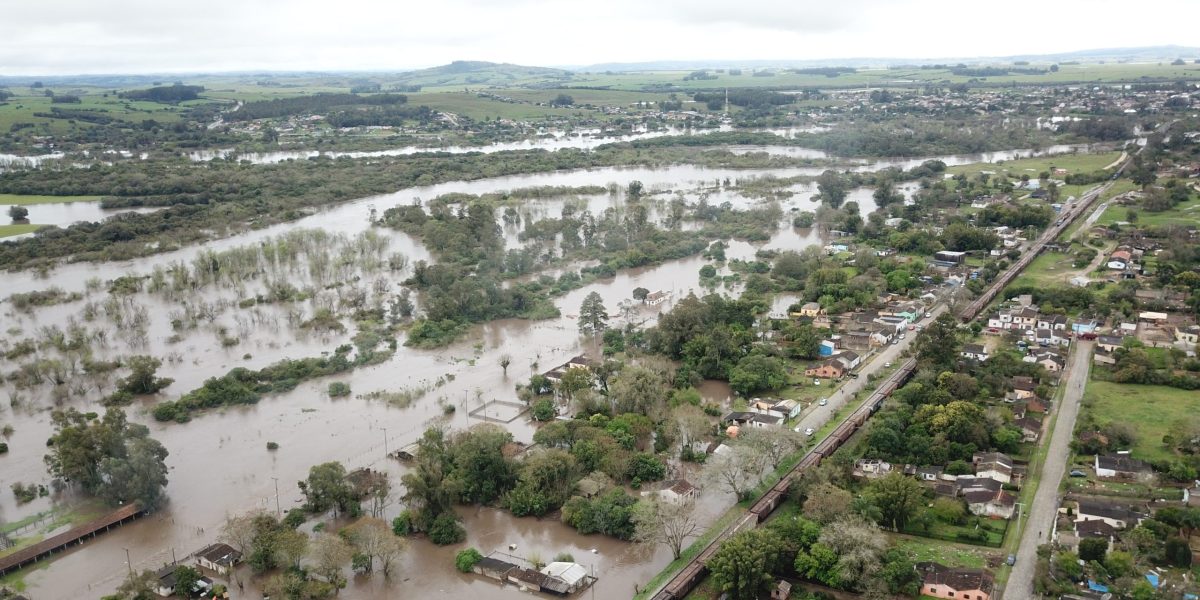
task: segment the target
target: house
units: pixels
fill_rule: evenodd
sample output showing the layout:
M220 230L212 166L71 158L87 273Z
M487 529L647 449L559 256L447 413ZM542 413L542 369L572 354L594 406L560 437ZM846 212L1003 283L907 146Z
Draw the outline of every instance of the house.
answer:
M1039 364L1049 372L1054 373L1060 372L1065 367L1065 360L1058 354L1054 352L1041 352L1036 355L1035 363Z
M816 302L809 302L801 306L799 313L800 316L809 317L814 317L822 313L823 310L820 304Z
M843 377L846 371L841 362L836 360L827 360L814 367L809 368L805 370L805 376L811 377L831 379L835 379Z
M215 543L201 550L195 554L197 562L199 566L217 573L223 576L228 576L229 572L242 558L242 553L225 543Z
M975 470L976 477L992 478L1003 483L1008 483L1012 482L1013 466L1012 458L1002 453L994 452L980 452L973 455L972 460Z
M1037 385L1031 377L1025 376L1013 376L1010 380L1010 384L1013 388L1013 392L1017 399L1027 399L1035 396L1035 392Z
M934 562L920 562L915 567L922 577L921 594L949 600L990 600L994 589L994 576L984 569L953 569Z
M939 251L934 253L934 260L957 264L962 264L966 259L967 253L959 251Z
M940 466L926 466L917 469L916 474L919 479L923 481L937 481L941 479L944 472L944 468Z
M842 364L846 371L852 370L860 364L861 359L857 353L850 351L843 351L843 352L833 357L833 359L838 361Z
M722 422L727 425L742 427L742 426L762 429L779 427L782 423L784 419L781 415L752 412L737 411L729 413L723 417Z
M663 291L659 290L651 293L646 296L645 303L651 306L656 306L665 302L671 298L671 291Z
M1118 336L1110 336L1102 335L1097 337L1097 347L1107 352L1112 352L1121 347L1123 342L1123 338Z
M669 503L680 504L696 498L698 494L698 489L692 484L684 479L676 479L662 482L657 490L641 492L643 496L657 496L659 500Z
M961 475L956 478L955 482L958 494L964 494L968 492L982 490L992 492L996 492L1003 489L1003 483L989 477L981 477L973 475Z
M831 340L824 340L819 343L819 355L821 356L830 357L836 352L836 343Z
M1095 455L1094 466L1097 477L1101 477L1121 479L1138 479L1150 475L1151 471L1147 464L1126 454Z
M1158 312L1141 312L1139 315L1139 321L1143 321L1153 323L1164 323L1168 320L1168 316L1166 313Z
M1015 511L1016 497L1012 494L1003 490L993 491L977 489L966 491L963 495L971 513L975 515L1006 519L1010 519Z
M1097 348L1093 356L1093 361L1095 364L1114 365L1116 364L1116 360L1112 353L1102 348Z
M1040 436L1042 425L1041 420L1031 417L1024 417L1014 421L1013 425L1020 429L1023 434L1023 442L1036 442Z
M984 346L977 344L965 344L961 352L961 356L970 360L985 361L989 358L988 352Z
M1200 343L1200 326L1191 325L1193 326L1176 326L1174 329L1174 336L1176 341L1191 344L1195 344Z
M770 600L788 600L791 596L792 587L791 583L781 579L777 583L770 593Z
M1086 499L1079 499L1075 511L1075 522L1094 520L1101 520L1119 531L1138 525L1144 516L1127 508L1114 504Z
M1087 334L1094 333L1098 325L1095 320L1081 321L1072 322L1071 328L1074 333L1079 334Z
M878 459L860 459L855 462L854 471L855 476L871 478L881 477L889 473L893 470L893 465L885 461Z
M593 580L584 566L573 562L560 562L556 561L548 564L539 571L549 579L543 584L542 588L561 595L569 595L587 587Z
M1030 306L1026 306L1011 314L1012 322L1012 328L1027 330L1032 330L1036 328L1037 320L1039 316L1038 310Z
M1107 522L1103 520L1096 519L1094 520L1076 521L1074 524L1075 534L1079 539L1094 538L1103 538L1108 540L1111 545L1117 534L1117 530Z
M521 569L518 565L501 560L489 557L484 557L478 561L472 569L474 573L503 582L508 578L509 574L516 570Z
M164 566L155 572L157 579L154 590L157 595L164 597L170 597L175 594L176 588L176 579L177 569L182 565L172 564L164 565ZM206 577L202 577L195 582L191 591L193 594L211 589L213 584L212 580Z

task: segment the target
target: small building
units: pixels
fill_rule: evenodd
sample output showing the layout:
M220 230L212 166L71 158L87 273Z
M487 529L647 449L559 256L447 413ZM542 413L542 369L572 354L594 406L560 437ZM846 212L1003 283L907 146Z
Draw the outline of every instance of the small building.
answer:
M1147 464L1126 454L1110 454L1106 455L1095 455L1094 466L1097 477L1121 479L1138 479L1151 475L1151 469Z
M892 464L879 459L860 459L855 462L854 469L854 474L859 477L874 478L881 477L892 472L893 468Z
M987 350L983 345L977 344L965 344L961 352L961 356L969 360L984 361L988 360L989 356Z
M1200 326L1192 325L1190 326L1176 326L1174 330L1174 336L1177 342L1192 344L1200 343Z
M660 501L676 504L680 504L695 499L698 494L698 489L692 484L684 479L677 479L664 481L657 490L649 491L643 491L641 495L646 496L655 495Z
M771 591L770 596L770 600L788 600L791 594L792 586L788 581L780 579Z
M1027 399L1035 396L1036 389L1037 385L1031 377L1025 376L1013 376L1010 380L1010 385L1012 385L1014 394L1017 399Z
M1087 334L1094 333L1098 325L1095 320L1079 320L1071 324L1072 331L1077 334Z
M665 302L671 298L671 291L663 291L659 290L651 293L646 296L645 303L651 306L656 306Z
M1040 420L1035 418L1027 416L1016 420L1012 424L1022 431L1024 442L1036 442L1040 436L1042 424Z
M850 371L860 365L861 359L859 355L852 351L844 351L833 357L833 358L842 364L846 371Z
M835 342L831 340L824 340L819 343L819 355L827 357L832 356L835 352L837 347Z
M818 365L805 370L806 377L812 377L830 379L835 379L843 377L846 371L841 362L836 360L827 360Z
M1165 323L1169 317L1166 313L1158 312L1150 312L1148 311L1139 313L1139 321L1143 321L1153 323Z
M472 569L474 573L502 582L506 580L509 574L514 571L520 569L518 565L501 560L489 557L484 557L478 561Z
M1010 519L1015 511L1016 497L1012 494L1001 489L994 492L986 490L969 490L963 494L971 513L978 516L984 516L997 518Z
M975 468L976 477L990 478L1005 483L1012 483L1013 463L1012 458L1000 452L981 452L973 455L972 461Z
M800 316L807 317L814 317L822 313L823 310L820 304L816 302L808 302L801 306L800 310L798 312Z
M1097 337L1097 347L1107 352L1112 352L1123 346L1123 337L1115 336L1102 335Z
M984 569L953 569L934 562L919 562L915 567L922 577L921 594L948 600L990 600L994 589L994 576Z
M227 576L232 568L241 561L242 553L227 544L221 543L215 543L195 553L197 564L201 567L215 572L223 576Z
M966 259L967 253L959 251L937 251L934 255L935 260L949 263L962 264Z
M1141 514L1120 505L1087 499L1078 499L1075 514L1075 521L1101 520L1118 530L1123 530L1137 525L1144 518Z
M588 575L587 569L582 565L572 562L551 562L539 571L548 578L542 585L542 589L562 595L568 595L573 594L587 587L595 580Z

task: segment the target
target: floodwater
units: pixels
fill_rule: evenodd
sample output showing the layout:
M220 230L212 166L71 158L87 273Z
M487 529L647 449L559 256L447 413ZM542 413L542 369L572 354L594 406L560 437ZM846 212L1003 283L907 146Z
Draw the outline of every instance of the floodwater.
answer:
M195 161L208 161L220 158L232 158L257 164L269 164L292 160L303 160L322 156L332 158L358 158L388 156L399 156L432 152L458 154L475 152L490 153L505 151L526 150L593 149L601 145L674 135L702 135L718 131L731 131L730 125L717 128L698 129L669 127L664 129L651 131L643 129L634 133L614 135L599 129L576 130L571 132L549 131L535 137L517 141L503 142L474 146L410 146L374 151L286 151L255 153L240 153L233 149L206 150L189 153L188 157Z
M40 225L53 225L61 227L65 227L78 222L89 222L102 221L112 216L127 212L146 213L161 209L157 208L131 208L105 209L101 207L100 201L81 201L79 202L39 204L26 206L29 211L29 220ZM15 239L20 236L13 236L5 239Z
M466 414L487 400L515 400L514 385L591 349L578 335L574 315L586 294L600 293L616 327L626 322L648 323L690 292L705 293L698 283L698 271L707 261L697 256L649 267L624 271L554 299L563 317L541 321L501 320L477 326L462 341L434 351L400 347L389 361L335 377L305 382L290 392L267 396L258 404L199 414L188 424L155 423L138 404L130 408L131 419L146 424L170 452L169 505L153 516L112 532L23 575L30 595L39 598L97 597L117 587L126 572L124 549L128 549L135 569L158 568L172 556L183 557L215 540L226 517L254 509L295 508L301 495L295 485L312 465L337 459L349 468L370 467L388 471L396 489L404 467L384 454L415 441L427 427L442 423L458 430L483 422ZM622 185L637 178L658 200L680 192L691 202L705 194L709 202L745 207L763 203L717 185L718 180L817 174L818 169L737 170L679 166L663 169L595 169L507 177L412 188L334 206L301 220L135 261L66 265L43 276L28 272L6 274L6 294L57 287L83 292L87 278L113 279L127 273L143 275L177 261L190 262L203 249L218 250L247 245L298 227L354 235L368 228L369 211L430 199L450 191L477 194L535 186ZM314 356L347 341L350 334L310 335L285 324L286 305L236 309L236 300L250 296L263 282L252 282L243 289L214 287L186 300L223 305L211 322L174 340L170 321L180 302L143 292L129 298L150 316L145 336L130 349L119 328L101 319L86 326L110 328L109 345L96 348L99 357L145 353L166 358L159 374L177 380L162 395L171 399L236 366L260 367L280 359ZM553 520L518 519L502 511L460 506L472 544L486 554L516 544L518 557L538 553L544 560L566 551L599 576L596 592L602 598L628 597L671 559L665 548L644 549L601 536L583 536ZM520 592L453 571L453 553L465 546L437 547L415 540L389 583L380 576L356 578L340 597L355 599L427 596L513 598ZM51 428L48 410L57 405L98 411L95 392L54 402L45 389L27 393L14 405L11 384L4 384L9 401L0 406L0 421L14 425L9 454L0 457L5 487L14 481L47 482L42 457ZM781 204L785 214L778 230L765 243L730 242L726 257L752 260L759 249L797 250L826 243L820 231L792 229L789 210L815 210L812 184L798 184ZM101 292L92 292L83 300L24 314L0 303L0 318L9 338L32 337L40 327L53 324L65 328L87 302L104 300ZM0 494L0 521L11 522L71 499L67 497L42 498L18 507L10 494ZM421 244L402 233L376 230L389 241L388 251L404 254L411 262L433 259ZM357 396L374 390L395 390L425 388L428 392L404 409ZM734 500L714 487L703 491L700 510L705 523ZM673 292L672 300L660 307L645 307L629 302L636 287ZM530 200L520 210L555 216L565 199ZM395 291L408 273L382 271L363 275ZM731 395L727 385L708 381L700 390L709 400L725 404ZM621 206L622 195L601 194L584 199L593 210ZM506 425L517 440L532 442L534 425L521 418ZM863 216L876 209L869 189L855 189L848 199L859 203ZM335 379L350 384L353 397L332 400L323 391ZM220 342L220 326L240 341L229 348ZM502 355L512 359L507 374L498 366ZM385 511L389 519L400 512L398 500ZM780 298L773 309L782 310L795 298ZM14 361L0 361L4 373L15 369ZM311 315L315 303L297 306ZM280 449L265 450L272 440ZM447 417L445 405L457 408Z

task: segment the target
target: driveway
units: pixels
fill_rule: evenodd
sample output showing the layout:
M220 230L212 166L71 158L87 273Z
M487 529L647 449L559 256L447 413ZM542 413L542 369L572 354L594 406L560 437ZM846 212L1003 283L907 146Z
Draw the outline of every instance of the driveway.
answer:
M1030 600L1034 598L1033 585L1037 547L1048 542L1059 504L1059 489L1065 473L1070 452L1069 445L1072 438L1077 415L1089 372L1094 346L1092 341L1076 340L1070 358L1069 364L1060 384L1066 386L1060 405L1056 408L1058 414L1044 463L1041 468L1041 480L1027 515L1027 519L1018 548L1016 561L1003 594L1003 600Z
M890 362L894 366L903 360L901 355L917 337L918 331L908 331L904 340L899 340L899 344L889 344L878 351L858 372L857 378L847 380L838 390L827 397L829 403L825 406L814 405L807 413L802 416L794 428L797 432L802 432L807 428L818 430L824 425L844 406L850 401L855 393L868 387L868 377L884 369L884 364ZM932 317L919 319L916 323L927 325L948 309L945 304L938 304L929 311ZM827 385L828 381L821 384ZM865 401L866 397L859 400Z

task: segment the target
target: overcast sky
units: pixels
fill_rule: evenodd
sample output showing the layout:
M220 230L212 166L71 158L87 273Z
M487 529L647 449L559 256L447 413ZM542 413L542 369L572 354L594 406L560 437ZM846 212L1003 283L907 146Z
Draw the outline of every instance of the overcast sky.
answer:
M747 59L806 59L863 57L933 58L1048 53L1096 48L1199 44L1200 0L988 0L522 0L3 0L0 4L0 75L225 71L236 70L397 70L433 66L455 60L483 60L545 66L664 60Z

